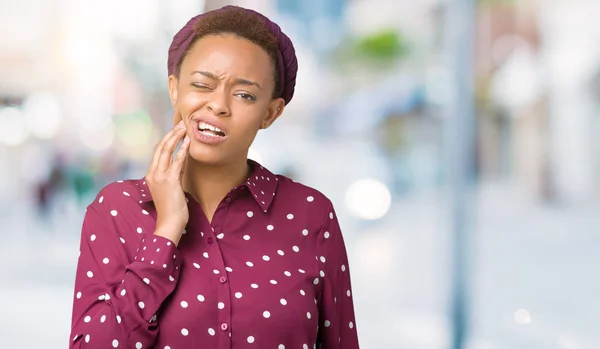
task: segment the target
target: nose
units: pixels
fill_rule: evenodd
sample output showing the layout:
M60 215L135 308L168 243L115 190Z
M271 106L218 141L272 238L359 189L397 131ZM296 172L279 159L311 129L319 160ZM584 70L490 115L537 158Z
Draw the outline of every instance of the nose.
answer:
M210 100L207 104L208 109L216 116L226 116L230 114L229 101L226 91L216 91L211 94Z

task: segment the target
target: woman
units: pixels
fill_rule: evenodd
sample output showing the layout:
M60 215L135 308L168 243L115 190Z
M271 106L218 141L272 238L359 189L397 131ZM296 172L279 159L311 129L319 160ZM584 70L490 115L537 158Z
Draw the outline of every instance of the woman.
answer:
M87 209L82 228L81 249L76 276L70 348L139 348L184 349L300 348L353 349L358 347L347 255L335 212L330 201L320 192L273 173L247 157L249 148L259 130L268 128L280 115L293 96L297 65L293 44L276 24L256 12L238 7L226 7L194 17L174 37L168 56L169 91L174 110L174 127L155 148L150 167L144 179L121 181L105 186ZM172 159L172 155L180 140L182 144Z

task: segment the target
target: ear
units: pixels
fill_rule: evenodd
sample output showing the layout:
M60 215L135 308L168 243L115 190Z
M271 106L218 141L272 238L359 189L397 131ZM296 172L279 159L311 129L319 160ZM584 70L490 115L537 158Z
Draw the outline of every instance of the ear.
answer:
M285 101L281 98L276 98L271 101L268 108L267 113L261 122L260 129L265 129L272 125L275 120L281 116L285 107Z
M175 111L175 107L177 103L178 89L179 79L174 75L170 75L168 79L168 86L170 99L172 106ZM181 115L178 113L174 112L174 119L173 121L175 126L180 120L181 122Z

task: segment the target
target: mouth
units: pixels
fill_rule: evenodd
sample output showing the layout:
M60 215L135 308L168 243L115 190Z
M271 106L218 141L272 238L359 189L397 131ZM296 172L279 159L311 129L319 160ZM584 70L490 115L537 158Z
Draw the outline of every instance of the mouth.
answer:
M198 123L198 129L202 134L213 137L219 137L223 138L226 137L226 132L221 129L217 127L206 122L200 121Z

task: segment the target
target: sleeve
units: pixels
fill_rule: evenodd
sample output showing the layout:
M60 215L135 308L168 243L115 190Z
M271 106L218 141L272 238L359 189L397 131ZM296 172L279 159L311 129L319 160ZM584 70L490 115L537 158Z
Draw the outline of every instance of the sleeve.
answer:
M162 303L175 289L179 274L181 257L178 250L170 240L145 232L133 261L129 260L123 238L115 225L110 224L111 220L101 214L101 209L96 210L92 204L86 211L82 228L79 260L76 270L71 332L69 349L130 348L150 348L154 344L158 331L157 312Z
M350 272L345 244L333 205L330 203L328 214L317 239L317 254L316 258L319 269L321 288L320 298L318 302L319 312L319 327L316 347L322 349L358 349L359 347L352 293Z

